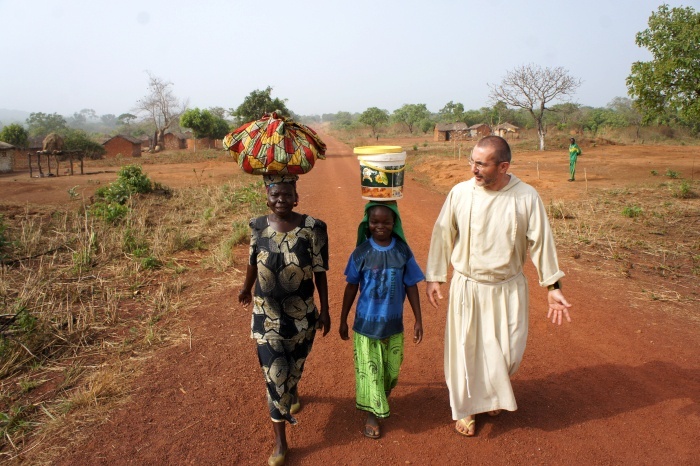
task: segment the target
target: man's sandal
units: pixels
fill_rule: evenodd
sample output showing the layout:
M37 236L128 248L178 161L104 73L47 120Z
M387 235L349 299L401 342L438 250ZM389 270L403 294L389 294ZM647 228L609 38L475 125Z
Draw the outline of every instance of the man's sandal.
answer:
M467 418L462 418L457 421L455 425L455 430L460 434L469 437L473 437L475 434L475 420L473 419L467 421ZM457 427L462 426L464 430L461 430Z
M268 465L271 466L282 466L285 464L286 456L288 450L286 450L282 453L278 454L272 454L268 459Z

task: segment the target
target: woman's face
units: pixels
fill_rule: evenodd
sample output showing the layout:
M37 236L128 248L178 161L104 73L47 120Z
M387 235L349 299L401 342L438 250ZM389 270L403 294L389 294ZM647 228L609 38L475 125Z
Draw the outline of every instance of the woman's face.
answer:
M279 216L283 216L292 212L297 198L294 186L288 183L280 183L270 186L267 192L267 204L271 211Z

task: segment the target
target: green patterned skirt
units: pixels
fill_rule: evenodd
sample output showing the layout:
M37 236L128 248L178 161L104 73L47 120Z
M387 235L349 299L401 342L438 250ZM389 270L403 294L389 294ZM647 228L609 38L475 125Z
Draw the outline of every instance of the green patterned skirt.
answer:
M355 332L354 337L354 357L356 381L356 405L357 409L371 412L379 418L389 417L390 411L387 397L391 390L397 385L400 368L403 360L404 333L400 333L381 340L370 338Z

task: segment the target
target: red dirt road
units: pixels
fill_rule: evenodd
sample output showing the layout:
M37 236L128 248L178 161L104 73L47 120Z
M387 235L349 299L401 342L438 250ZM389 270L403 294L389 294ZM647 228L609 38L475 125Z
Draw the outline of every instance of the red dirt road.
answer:
M424 284L420 285L425 333L422 344L407 343L400 381L390 400L392 416L384 422L381 440L365 439L361 433L363 414L355 409L351 342L343 342L336 333L344 285L343 269L354 244L357 225L364 203L359 194L357 161L348 147L325 135L329 157L299 181L301 200L298 210L325 220L329 227L331 247L329 280L332 330L325 338L318 336L300 386L303 406L297 426L288 428L288 465L345 464L697 464L700 427L700 380L698 323L671 314L633 306L623 288L570 263L573 259L562 257L565 296L573 303L573 323L557 327L546 320L546 292L538 287L532 266L527 271L531 287L531 329L524 361L513 382L519 409L494 418L477 416L477 438L466 438L454 432L443 372L443 343L445 307L434 311L424 298ZM112 414L108 422L92 429L85 444L67 447L58 464L69 465L264 464L272 448L272 431L266 409L264 387L249 331L250 310L236 303L238 284L231 279L213 276L211 281L201 280L207 296L199 305L184 312L184 333L191 329L192 338L157 353L135 383L130 402ZM425 265L432 226L445 197L406 177L405 198L399 202L407 238L421 265ZM405 318L412 323L410 310Z

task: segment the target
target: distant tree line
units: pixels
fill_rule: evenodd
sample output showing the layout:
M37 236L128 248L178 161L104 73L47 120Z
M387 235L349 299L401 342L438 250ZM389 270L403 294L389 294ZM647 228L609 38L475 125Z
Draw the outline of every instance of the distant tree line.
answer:
M371 106L359 114L342 111L333 114L311 115L297 115L287 105L287 99L272 96L272 86L252 91L237 107L189 108L188 102L175 96L173 83L148 73L148 93L137 101L130 113L98 115L91 109L83 109L67 117L57 114L31 113L25 124L0 125L0 140L22 147L31 139L42 138L51 132L80 139L96 141L104 137L122 134L139 138L147 135L153 144L161 144L166 131L192 130L196 137L220 138L233 128L272 112L310 124L327 123L338 129L366 129L376 139L392 125L398 125L410 133L430 133L437 123L464 123L469 126L483 122L492 126L507 122L524 129L536 129L540 139L540 148L544 149L544 136L549 128L596 134L604 128L635 127L638 138L642 125L662 125L687 128L696 133L700 132L700 16L692 7L671 8L664 4L650 16L647 29L636 34L636 44L649 50L654 58L648 62L635 62L626 81L629 97L616 97L604 107L586 106L570 101L582 82L560 67L544 68L534 64L523 65L507 71L501 82L490 84L489 106L468 110L459 102L449 101L436 112L431 112L424 103L407 103L392 111Z

